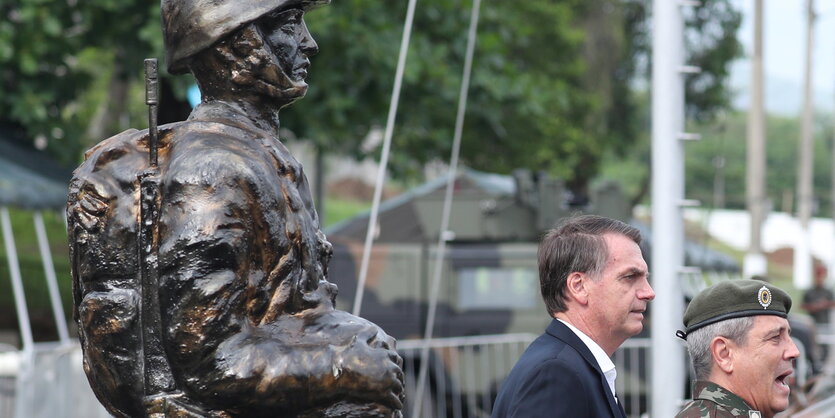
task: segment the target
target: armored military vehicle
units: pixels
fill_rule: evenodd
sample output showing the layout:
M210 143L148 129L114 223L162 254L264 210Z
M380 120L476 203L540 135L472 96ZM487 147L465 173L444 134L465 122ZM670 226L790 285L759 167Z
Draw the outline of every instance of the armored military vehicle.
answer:
M591 213L631 222L631 209L616 184L605 184L593 190L588 204L571 205L573 199L558 179L521 170L509 176L463 169L455 179L453 204L450 219L434 332L433 337L460 337L520 333L531 339L542 332L550 320L540 297L536 253L541 234L561 219L574 213ZM421 338L424 331L441 221L446 178L441 177L383 203L375 227L377 233L371 255L361 315L376 323L400 341ZM493 391L528 341L518 351L508 350L486 359L488 350L453 348L434 350L430 365L432 395L449 406L446 413L436 411L426 416L476 416L490 410ZM329 268L329 279L339 286L338 304L345 310L353 306L369 215L365 213L331 227L326 232L334 247L334 255ZM736 262L725 256L688 242L687 247L689 262L716 270L739 271ZM451 410L456 393L443 393L442 387L468 393L472 402L462 402L459 410ZM636 379L643 382L646 376L636 370L641 357L626 360L627 367L635 369ZM638 224L646 241L642 249L649 263L649 228ZM506 363L486 373L481 364ZM403 353L408 367L417 363L411 353ZM470 366L464 371L452 364L455 359ZM462 373L479 373L468 379ZM634 403L638 409L643 402Z

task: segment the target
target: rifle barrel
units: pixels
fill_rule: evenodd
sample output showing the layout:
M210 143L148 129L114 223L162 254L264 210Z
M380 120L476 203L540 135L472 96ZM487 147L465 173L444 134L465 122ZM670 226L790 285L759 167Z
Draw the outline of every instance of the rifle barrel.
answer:
M158 60L155 58L148 58L144 60L146 92L146 103L149 107L149 160L151 167L157 167L158 163L157 151L158 145L158 131L157 126L159 97L158 78Z

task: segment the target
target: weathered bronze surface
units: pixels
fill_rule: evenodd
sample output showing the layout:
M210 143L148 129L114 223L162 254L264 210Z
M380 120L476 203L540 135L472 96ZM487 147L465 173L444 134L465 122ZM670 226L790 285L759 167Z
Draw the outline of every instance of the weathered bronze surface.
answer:
M129 130L101 142L90 150L71 182L67 212L76 313L87 376L99 400L116 416L315 417L399 417L403 399L402 361L394 349L394 340L371 322L334 309L336 286L326 280L331 246L321 231L302 167L277 138L279 110L305 95L308 58L318 50L303 21L304 12L327 1L285 0L162 0L162 10L169 71L194 73L204 98L186 121L158 127L157 167L150 166L150 131Z

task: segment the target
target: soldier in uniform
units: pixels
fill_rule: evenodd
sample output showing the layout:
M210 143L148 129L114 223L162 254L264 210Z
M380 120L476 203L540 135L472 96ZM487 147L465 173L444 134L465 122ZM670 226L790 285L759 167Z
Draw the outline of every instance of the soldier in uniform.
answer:
M790 391L787 380L793 370L792 361L800 354L790 335L791 329L786 318L791 306L791 298L782 290L770 284L757 280L730 280L707 288L694 298L685 312L684 321L685 331L677 331L677 336L686 340L696 379L693 386L693 399L677 414L677 418L720 418L731 417L770 418L787 408Z
M67 209L76 313L86 372L96 395L114 416L179 416L399 417L403 399L403 376L393 339L368 321L334 309L336 286L326 281L331 246L321 231L302 167L278 139L278 111L305 95L309 59L318 49L303 20L304 12L329 0L162 0L162 16L168 68L171 73L193 72L204 98L186 121L159 127L159 199L153 244L159 250L148 259L138 257L146 249L137 245L140 215L140 174L149 166L149 131L129 130L106 140L91 149L71 182ZM137 275L145 261L153 264L158 277L151 295L141 293L147 283ZM158 323L145 314L145 297L158 297ZM157 329L162 347L149 347L142 334L150 327ZM149 349L161 354L147 362Z

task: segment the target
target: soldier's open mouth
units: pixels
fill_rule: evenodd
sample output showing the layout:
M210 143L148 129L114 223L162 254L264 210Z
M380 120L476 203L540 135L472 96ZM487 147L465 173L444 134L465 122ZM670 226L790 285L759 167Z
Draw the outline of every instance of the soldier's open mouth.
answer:
M778 376L775 380L778 384L788 388L788 384L787 380L792 373L792 371L790 370Z

